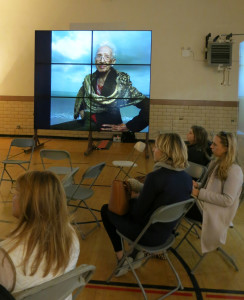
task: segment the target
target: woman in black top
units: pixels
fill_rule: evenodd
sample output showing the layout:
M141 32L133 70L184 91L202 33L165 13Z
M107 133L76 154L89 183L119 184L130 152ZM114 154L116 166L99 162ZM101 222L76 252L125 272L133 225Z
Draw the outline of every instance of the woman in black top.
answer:
M210 161L212 152L210 148L211 143L208 139L208 134L206 130L202 127L201 126L193 125L190 129L187 135L187 141L186 141L188 153L188 161L189 161L202 165L207 166Z
M115 229L117 229L131 239L134 240L145 226L153 212L159 207L163 205L167 205L183 201L190 198L192 187L192 179L184 170L187 166L187 150L184 142L177 133L172 133L161 134L156 138L155 145L153 150L155 163L153 171L146 176L145 183L140 186L139 182L132 178L128 180L132 187L132 191L139 194L130 201L130 206L129 211L126 215L122 216L117 215L109 211L107 204L103 205L101 212L102 220L105 228L112 243L118 261L123 258L122 246L120 238ZM166 223L158 223L151 225L140 241L142 243L149 246L156 246L166 241L175 226L175 222ZM126 272L121 272L115 275L120 276Z

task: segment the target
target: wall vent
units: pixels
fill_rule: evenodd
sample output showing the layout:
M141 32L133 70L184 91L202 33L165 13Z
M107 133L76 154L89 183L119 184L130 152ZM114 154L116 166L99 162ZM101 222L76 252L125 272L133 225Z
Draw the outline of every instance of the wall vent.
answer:
M231 66L232 64L232 43L230 42L208 42L207 60L209 65L218 66L216 65Z

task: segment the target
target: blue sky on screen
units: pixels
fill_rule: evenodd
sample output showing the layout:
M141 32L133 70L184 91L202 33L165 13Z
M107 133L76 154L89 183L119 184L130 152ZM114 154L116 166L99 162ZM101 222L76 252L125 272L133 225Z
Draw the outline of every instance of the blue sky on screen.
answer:
M239 91L238 93L239 97L244 97L244 42L240 43L239 62L240 62L239 71Z
M115 68L120 71L124 71L130 75L132 83L140 92L149 97L150 95L150 74L151 52L151 31L94 31L92 36L92 31L52 31L52 51L51 92L52 96L62 96L75 97L79 90L86 75L96 70L96 66L91 67L91 56L92 54L91 47L93 39L94 57L99 44L109 42L115 48L116 60ZM128 65L118 65L120 64L130 64ZM141 64L147 64L143 67Z
M101 43L110 42L115 48L117 64L151 64L151 31L93 31L93 36L91 31L52 31L52 63L91 63L91 51L92 41L94 51L93 58L98 47Z

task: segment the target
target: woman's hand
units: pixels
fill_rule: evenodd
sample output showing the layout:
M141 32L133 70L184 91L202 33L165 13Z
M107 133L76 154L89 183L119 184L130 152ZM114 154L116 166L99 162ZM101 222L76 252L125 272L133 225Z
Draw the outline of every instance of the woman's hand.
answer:
M126 125L127 124L121 124L117 125L111 124L102 124L101 129L101 130L106 131L120 131L125 132L123 131L128 131L128 129Z
M196 181L192 180L193 186L194 188L198 189L198 183Z
M140 193L136 192L132 191L131 194L131 198L138 198L139 194Z
M192 196L197 197L198 197L199 193L199 191L197 181L196 183L193 179L192 184L193 182L192 191Z

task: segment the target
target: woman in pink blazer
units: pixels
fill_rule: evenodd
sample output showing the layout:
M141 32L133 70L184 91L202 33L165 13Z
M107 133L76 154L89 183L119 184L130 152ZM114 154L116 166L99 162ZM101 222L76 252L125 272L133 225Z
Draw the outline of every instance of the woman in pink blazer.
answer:
M232 133L221 131L214 138L211 147L215 159L210 164L207 172L201 183L193 182L193 186L192 195L198 198L202 207L202 228L201 241L202 253L213 251L226 242L228 227L233 220L239 205L239 197L241 192L243 181L243 172L236 160L236 154L237 146L236 139Z

